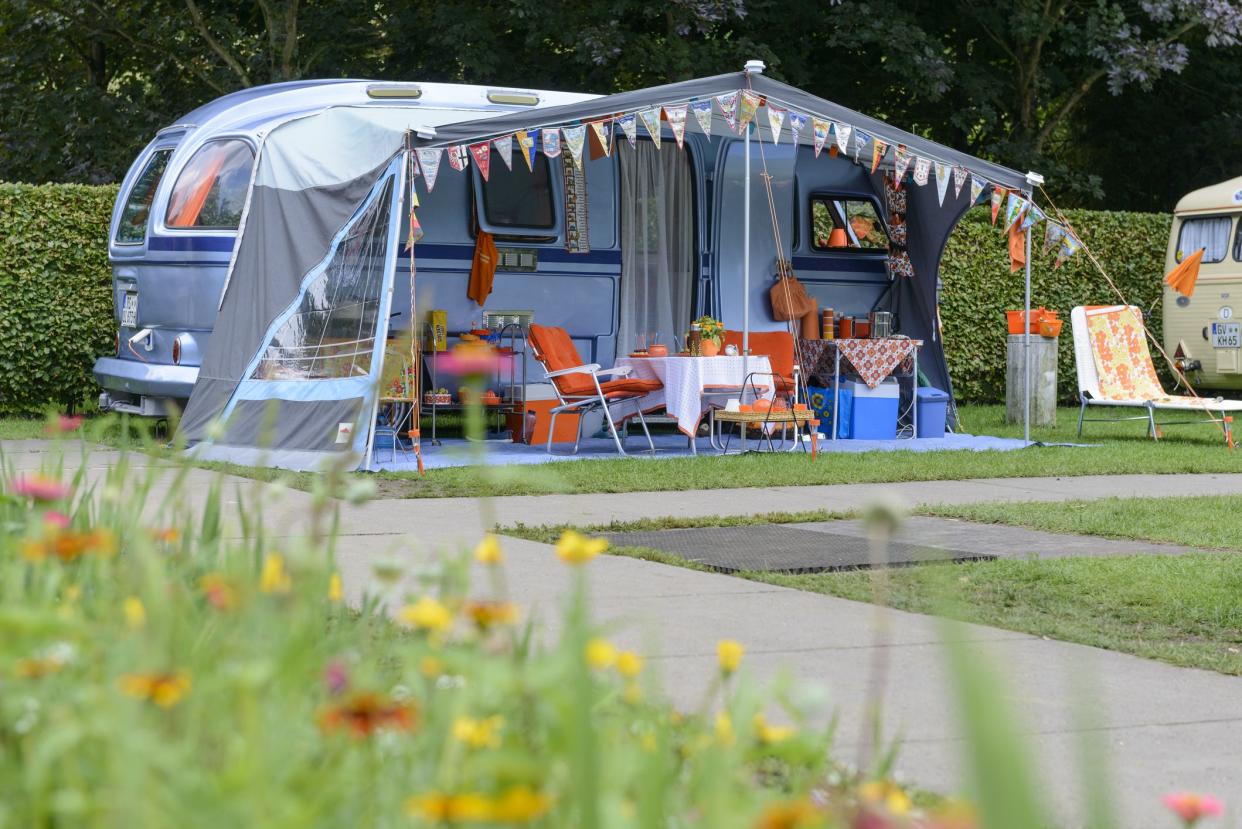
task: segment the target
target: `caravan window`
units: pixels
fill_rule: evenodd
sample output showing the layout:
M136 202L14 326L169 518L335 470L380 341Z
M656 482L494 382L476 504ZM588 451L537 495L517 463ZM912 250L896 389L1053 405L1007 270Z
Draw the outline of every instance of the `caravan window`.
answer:
M811 201L812 249L819 251L887 251L888 240L883 223L871 201L863 199L827 196L814 196Z
M192 228L236 229L239 225L254 157L253 151L247 142L237 139L208 142L197 151L179 175L170 197L166 223L167 227Z
M172 151L172 148L159 150L153 153L132 187L124 205L116 233L115 241L119 244L141 244L145 239L152 201Z
M482 183L484 215L489 226L495 228L507 228L548 230L556 227L548 159L541 154L536 154L533 170L528 169L526 163L521 159L520 150L514 153L512 171L499 164L492 164L488 181Z
M1224 260L1228 246L1231 221L1229 216L1184 219L1180 228L1175 258L1179 263L1186 256L1192 254L1200 248L1205 248L1202 263L1216 263Z

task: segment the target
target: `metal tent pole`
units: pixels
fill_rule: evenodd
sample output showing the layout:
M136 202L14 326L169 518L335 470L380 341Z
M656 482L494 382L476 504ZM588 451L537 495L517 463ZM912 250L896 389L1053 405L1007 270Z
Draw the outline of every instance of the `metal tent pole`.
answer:
M745 125L744 148L743 239L743 339L742 343L743 365L743 400L745 395L745 383L748 376L750 287L750 246L751 224L751 155L750 124ZM743 423L741 440L742 452L747 450L747 424Z
M1023 348L1025 365L1024 372L1024 409L1023 420L1025 445L1030 445L1031 375L1030 335L1031 292L1031 269L1033 225L1025 231L1025 264L1024 268L1025 290L1025 307ZM1028 189L1025 195L1033 204L1034 189L1044 184L1044 176L1035 172L1028 171L1026 178Z

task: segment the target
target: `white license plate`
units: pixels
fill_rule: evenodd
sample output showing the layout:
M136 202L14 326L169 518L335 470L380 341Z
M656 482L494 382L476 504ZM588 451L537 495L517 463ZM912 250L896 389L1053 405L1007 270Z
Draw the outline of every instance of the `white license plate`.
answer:
M1242 344L1242 323L1212 323L1211 330L1211 343L1214 348L1239 348Z
M126 292L124 298L121 323L123 327L133 328L137 327L138 295L136 292Z

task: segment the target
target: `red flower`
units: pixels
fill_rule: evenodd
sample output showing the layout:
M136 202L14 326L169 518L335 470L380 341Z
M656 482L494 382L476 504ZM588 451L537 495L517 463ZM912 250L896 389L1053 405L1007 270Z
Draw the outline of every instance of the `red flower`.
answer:
M1209 795L1204 795L1188 792L1175 792L1167 794L1162 798L1162 802L1182 820L1185 826L1189 827L1193 826L1204 817L1221 815L1223 811L1223 804L1215 798Z
M353 737L364 738L381 729L409 731L416 725L417 709L411 701L397 701L374 692L360 691L351 694L339 703L323 710L318 717L319 726L326 732L345 730Z
M12 494L37 501L46 502L58 501L68 497L71 491L70 487L58 479L38 474L18 476L10 481L9 490Z
M76 431L83 425L85 418L80 415L70 416L59 413L56 420L48 423L45 427L46 434L53 436L67 434Z

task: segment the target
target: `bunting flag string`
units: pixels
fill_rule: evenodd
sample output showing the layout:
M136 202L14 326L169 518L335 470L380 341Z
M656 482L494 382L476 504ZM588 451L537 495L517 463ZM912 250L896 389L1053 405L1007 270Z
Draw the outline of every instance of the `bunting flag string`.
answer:
M723 94L716 96L716 100L722 111L730 130L739 134L738 117L737 112L739 92L735 92Z
M790 111L788 116L789 124L794 145L797 146L800 142L800 137L809 120L807 115L797 112Z
M977 202L983 191L988 185L987 181L977 177L972 174L970 177L970 193L972 206Z
M692 111L702 132L706 135L711 136L712 116L712 104L710 99L706 100L694 100L689 103L690 110Z
M565 144L569 151L574 163L578 168L582 167L583 161L582 157L586 136L586 131L587 127L584 125L578 125L573 127L565 127L562 131L565 140Z
M542 147L544 155L549 158L554 158L559 156L561 152L560 133L560 128L553 127L543 128L542 135Z
M741 129L746 129L751 121L754 117L762 101L761 97L757 94L749 90L743 90L740 95L740 105L739 123Z
M451 167L456 171L464 171L468 165L469 156L465 145L455 145L448 148L448 160Z
M919 186L927 186L931 161L922 157L916 157L913 176L914 182Z
M945 197L951 176L951 169L950 165L937 161L934 164L934 171L939 205L943 206Z
M822 120L818 118L812 118L814 157L818 158L829 136L830 126L830 122Z
M960 166L953 167L953 176L955 200L959 199L964 185L969 174L967 168Z
M870 170L871 174L875 173L884 157L887 151L888 147L887 143L877 138L873 140L872 161Z
M416 151L428 193L432 192L437 177L442 156L442 148L420 148Z
M680 150L684 147L684 138L688 106L684 104L673 106L667 106L663 107L665 116L669 124L677 145Z
M661 148L661 131L660 108L656 107L638 112L639 119L643 124L651 138L657 150Z
M490 152L491 146L489 142L485 141L479 143L470 145L468 149L484 181L488 181L490 168Z
M636 147L637 131L636 116L633 112L621 116L616 121L622 130L628 141L632 149Z
M512 153L514 136L512 134L493 140L493 146L497 154L501 159L508 170L512 171Z
M1007 191L1004 187L994 186L991 196L991 224L995 226L999 211Z
M772 141L774 145L779 143L780 135L787 112L788 111L782 108L775 107L769 103L767 106L767 113L770 127L772 134Z
M898 144L894 151L894 189L899 190L912 160L905 145Z

